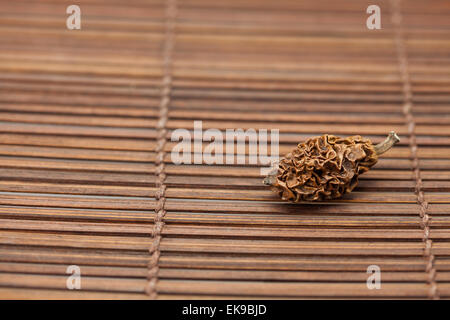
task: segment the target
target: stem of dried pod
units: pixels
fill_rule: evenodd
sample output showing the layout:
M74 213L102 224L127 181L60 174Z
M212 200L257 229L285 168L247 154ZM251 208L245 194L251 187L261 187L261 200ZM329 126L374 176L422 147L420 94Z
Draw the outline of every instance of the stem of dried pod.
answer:
M382 142L374 146L374 149L378 156L386 152L390 149L397 143L401 140L400 139L397 134L393 131L391 131L386 139Z

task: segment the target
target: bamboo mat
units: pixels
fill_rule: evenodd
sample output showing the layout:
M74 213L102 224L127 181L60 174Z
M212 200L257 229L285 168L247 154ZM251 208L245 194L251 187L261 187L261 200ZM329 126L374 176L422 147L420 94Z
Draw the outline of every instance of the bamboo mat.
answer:
M81 30L66 30L66 2L51 0L29 1L0 1L0 298L60 299L89 298L125 299L254 298L448 298L450 294L450 3L446 1L375 1L381 8L381 30L367 30L367 1L173 0L77 0L81 10ZM280 154L285 154L307 137L328 133L345 136L361 134L379 143L391 129L400 135L401 143L388 152L373 170L363 175L356 191L336 202L296 205L282 202L263 186L258 165L174 165L171 160L171 133L178 128L192 129L194 120L203 120L203 128L280 129ZM366 283L369 265L378 265L381 271L381 289L368 290ZM69 265L81 267L81 290L66 289Z

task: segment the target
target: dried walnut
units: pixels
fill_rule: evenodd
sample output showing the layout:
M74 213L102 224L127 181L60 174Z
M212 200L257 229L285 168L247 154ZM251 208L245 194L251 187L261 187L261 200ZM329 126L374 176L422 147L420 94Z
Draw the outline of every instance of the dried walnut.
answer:
M311 138L297 146L294 150L279 161L278 167L274 168L264 180L264 184L272 186L273 190L279 194L282 199L295 202L328 200L338 198L347 193L351 192L357 185L359 175L369 170L378 160L378 156L391 148L400 138L392 131L385 141L377 145L373 145L371 141L358 135L347 138L343 138L328 134L318 137Z

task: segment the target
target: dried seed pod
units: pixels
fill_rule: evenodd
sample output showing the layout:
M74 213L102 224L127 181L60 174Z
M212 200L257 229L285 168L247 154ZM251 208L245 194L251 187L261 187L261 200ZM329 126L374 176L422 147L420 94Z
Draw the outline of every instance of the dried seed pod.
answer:
M379 155L387 151L401 139L392 131L384 141L377 145L373 145L371 141L358 135L346 138L342 138L326 134L322 136L311 138L297 146L294 150L279 161L277 166L272 170L264 180L264 184L271 186L273 190L279 194L282 199L295 202L308 201L318 201L338 198L354 189L358 182L358 176L368 170L377 163Z

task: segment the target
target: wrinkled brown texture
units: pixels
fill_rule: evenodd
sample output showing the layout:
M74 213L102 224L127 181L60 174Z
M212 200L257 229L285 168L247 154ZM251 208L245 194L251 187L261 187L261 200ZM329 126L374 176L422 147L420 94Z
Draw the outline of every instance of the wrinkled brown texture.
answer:
M296 202L305 201L313 201L339 198L344 194L352 191L358 183L358 176L367 171L377 162L378 157L370 140L357 136L342 138L326 134L320 137L310 138L280 160L278 171L271 177L273 188L279 194L282 199Z

